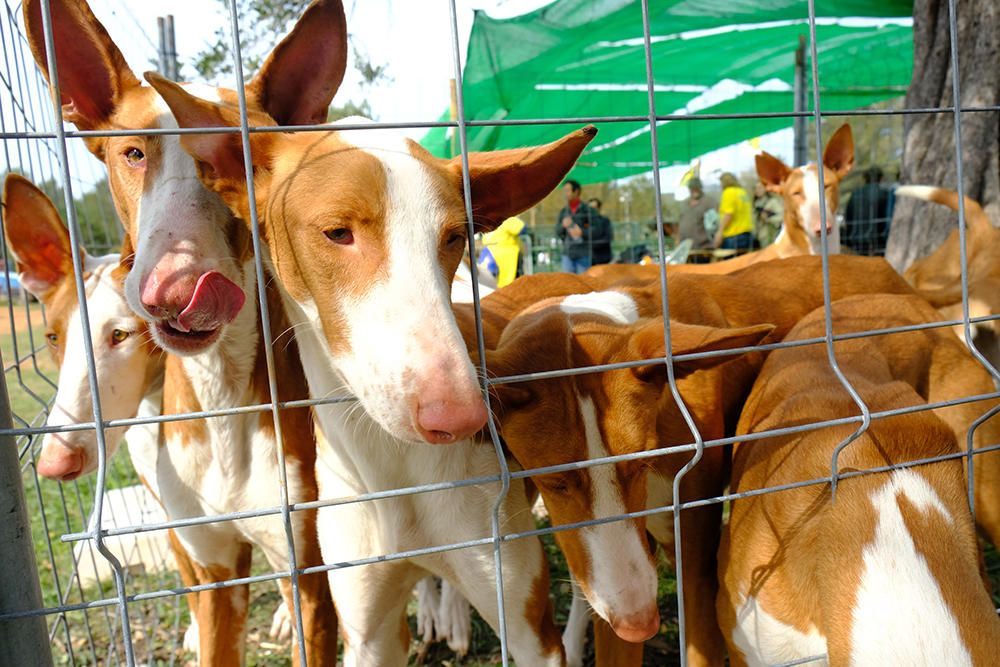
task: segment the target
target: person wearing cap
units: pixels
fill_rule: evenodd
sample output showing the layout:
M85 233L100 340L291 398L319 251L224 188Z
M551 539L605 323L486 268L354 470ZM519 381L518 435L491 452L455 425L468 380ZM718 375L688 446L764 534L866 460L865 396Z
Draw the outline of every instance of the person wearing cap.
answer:
M751 250L753 246L753 234L752 203L746 190L740 186L738 180L732 173L726 172L720 178L723 189L719 207L720 223L715 236L715 244L718 248L746 251Z
M714 246L710 235L706 228L705 219L706 214L715 211L716 202L704 193L702 182L696 177L688 180L689 197L686 201L679 218L678 231L679 240L692 239L692 251L704 251L700 253L696 252L690 256L693 263L708 262L708 256L703 252L712 250Z
M482 267L485 260L487 270L494 274L497 280L497 287L503 287L513 282L517 274L519 256L521 251L521 235L525 227L524 221L515 216L506 219L494 230L483 235L482 240L483 247L478 262ZM492 272L492 266L488 263L491 258L497 270Z

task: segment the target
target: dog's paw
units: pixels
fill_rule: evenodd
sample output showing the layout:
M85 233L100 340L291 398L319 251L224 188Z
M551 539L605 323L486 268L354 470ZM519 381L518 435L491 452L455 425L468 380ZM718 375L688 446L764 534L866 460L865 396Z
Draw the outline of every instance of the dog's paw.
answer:
M184 651L197 655L199 650L199 630L197 621L192 614L192 619L190 624L184 634L183 641L183 647Z
M461 593L446 581L442 581L439 621L443 632L438 635L447 641L448 646L461 658L468 653L471 641L471 609L468 601L463 597Z
M428 576L418 582L416 586L417 602L417 633L422 643L426 645L432 642L440 632L441 626L441 620L439 616L440 596L437 587L436 578Z
M294 626L292 615L285 603L281 602L275 611L269 633L270 638L275 641L282 642L286 641L292 638Z

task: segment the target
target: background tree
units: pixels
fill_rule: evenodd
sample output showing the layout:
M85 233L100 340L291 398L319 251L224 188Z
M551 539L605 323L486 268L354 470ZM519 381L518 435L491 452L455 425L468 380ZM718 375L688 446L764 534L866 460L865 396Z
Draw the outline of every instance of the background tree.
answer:
M1000 97L1000 4L993 0L963 0L957 3L957 38L959 61L960 103L962 107L995 105ZM915 0L913 33L914 55L914 74L906 99L906 108L935 108L953 106L950 32L947 0ZM909 114L904 119L904 153L901 182L938 185L953 189L957 187L953 114L947 113ZM995 111L962 113L963 167L965 194L983 203L991 217L996 220L1000 203L1000 115ZM918 203L901 197L896 203L886 257L899 270L937 248L955 226L955 215L943 207Z
M241 50L243 58L244 75L248 80L257 71L271 50L287 33L308 6L311 0L237 0L237 17L240 28ZM231 56L231 36L227 28L220 28L216 31L214 41L195 56L192 64L201 77L210 82L217 82L221 79L232 80L233 60ZM353 36L349 34L354 66L361 78L363 90L379 83L391 81L387 71L387 65L376 63L354 43ZM327 120L331 121L350 116L372 116L372 110L366 101L357 102L348 99L340 106L332 106ZM218 0L229 12L229 0Z

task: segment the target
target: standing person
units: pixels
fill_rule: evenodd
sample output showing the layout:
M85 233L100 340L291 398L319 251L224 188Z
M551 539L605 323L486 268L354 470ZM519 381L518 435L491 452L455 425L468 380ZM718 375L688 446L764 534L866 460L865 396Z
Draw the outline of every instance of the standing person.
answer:
M859 255L884 255L889 228L890 216L890 192L880 184L884 175L879 167L873 166L864 172L864 185L854 190L848 203L844 215L844 232L841 242Z
M707 263L709 258L707 252L713 249L713 244L705 223L706 214L715 210L716 202L704 193L702 182L696 177L690 179L687 184L689 195L681 212L678 227L679 240L691 239L693 254L689 255L693 263Z
M725 172L720 178L723 189L719 207L720 222L719 229L716 233L715 240L716 248L744 251L752 250L753 240L753 230L752 205L748 193L741 186L733 173Z
M612 257L612 242L614 238L613 226L609 218L603 215L601 199L595 198L590 198L587 203L595 213L595 217L592 223L591 233L592 265L611 263Z
M519 217L510 217L505 220L494 230L483 235L482 241L483 247L478 264L483 265L485 253L491 255L497 269L497 287L502 287L512 282L517 274L521 247L520 240L520 235L526 224Z
M779 234L783 223L784 204L780 196L775 193L768 191L765 185L760 181L755 185L753 206L757 237L760 247L764 248L773 243Z
M581 186L577 181L567 180L563 187L566 204L560 211L555 228L556 237L563 241L562 267L564 271L571 273L584 273L591 265L591 229L596 217L595 212L581 200Z

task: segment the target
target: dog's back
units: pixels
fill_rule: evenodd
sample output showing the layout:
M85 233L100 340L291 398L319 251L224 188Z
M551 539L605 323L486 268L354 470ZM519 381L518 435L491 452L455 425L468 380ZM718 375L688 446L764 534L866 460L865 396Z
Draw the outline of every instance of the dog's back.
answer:
M754 665L828 653L831 664L958 664L991 664L1000 647L1000 624L979 577L976 535L967 502L962 460L955 458L926 465L868 474L841 480L833 503L828 482L737 500L733 505L720 556L719 618L731 652ZM838 342L837 362L873 412L924 404L928 381L948 354L967 355L959 341L946 331L929 330ZM773 352L763 367L741 417L739 433L751 433L857 415L859 410L835 377L821 345ZM743 443L736 448L731 489L736 493L829 477L834 449L858 427L855 423ZM955 431L933 412L923 411L874 420L867 432L849 445L839 457L839 471L867 470L960 452ZM917 297L876 295L847 299L833 305L835 332L924 323L935 312ZM823 311L816 311L794 328L787 339L803 339L823 334Z

